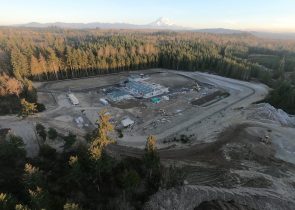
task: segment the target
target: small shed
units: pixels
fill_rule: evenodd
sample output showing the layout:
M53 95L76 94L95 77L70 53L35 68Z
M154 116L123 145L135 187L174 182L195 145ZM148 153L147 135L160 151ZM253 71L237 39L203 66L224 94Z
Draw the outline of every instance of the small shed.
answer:
M154 98L152 98L151 101L152 103L156 104L160 103L161 99L156 97Z
M166 101L169 101L169 97L167 96L162 96L162 99Z
M128 117L124 119L121 121L122 126L124 127L128 127L134 124L134 121L132 120Z
M69 99L73 105L79 105L79 101L74 94L70 93L69 92L68 97Z
M108 105L108 101L106 99L102 98L100 98L100 102L104 105L106 105L104 106Z

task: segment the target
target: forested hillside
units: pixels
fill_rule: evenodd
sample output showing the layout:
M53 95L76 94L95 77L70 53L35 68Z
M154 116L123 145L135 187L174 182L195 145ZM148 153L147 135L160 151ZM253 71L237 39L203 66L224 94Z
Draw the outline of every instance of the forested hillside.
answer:
M217 35L188 32L178 32L136 31L68 30L54 28L48 29L11 29L1 28L0 33L0 43L1 69L9 72L17 78L27 77L36 80L50 80L81 77L106 73L137 69L144 69L154 67L188 70L210 70L226 76L247 80L254 76L266 80L270 79L270 69L278 69L281 62L285 62L284 71L294 71L295 65L295 43L262 40L247 34L239 35Z
M292 89L295 82L295 42L290 41L266 40L255 37L249 34L220 35L192 32L182 32L142 30L68 30L56 28L39 29L17 28L4 28L0 28L0 71L14 77L23 83L28 83L26 79L40 81L66 79L84 77L117 72L160 67L179 70L197 71L210 71L228 77L245 80L255 78L275 88L279 86L278 81L289 80ZM287 107L294 107L290 103Z

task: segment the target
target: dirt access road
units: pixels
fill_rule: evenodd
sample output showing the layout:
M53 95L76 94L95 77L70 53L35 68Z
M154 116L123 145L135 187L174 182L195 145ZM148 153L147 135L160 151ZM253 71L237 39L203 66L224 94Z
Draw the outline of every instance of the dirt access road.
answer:
M205 132L212 133L211 129L201 129L200 126L207 126L205 119L216 116L221 112L233 113L232 109L236 107L243 106L245 107L254 102L264 98L268 91L267 87L261 84L245 82L221 77L209 74L194 72L184 72L161 69L152 69L139 72L150 73L161 72L172 73L182 75L204 83L208 83L215 86L223 89L230 93L230 96L213 104L203 108L201 111L192 113L188 118L179 119L179 122L173 125L156 136L159 142L176 134L183 132L186 128L191 127L196 128ZM64 123L54 119L61 113L73 116L81 111L73 109L66 98L64 98L61 104L54 103L51 108L35 117L31 117L21 120L14 116L7 117L7 116L0 117L0 127L12 127L15 133L22 136L25 134L24 140L25 140L28 148L31 148L33 144L35 149L28 149L35 154L38 146L34 137L35 133L33 132L34 124L37 122L48 124L52 127L58 127L62 131L71 131L79 135L79 130L75 125L71 126L69 122ZM91 88L103 85L108 85L105 83L97 82L97 78L74 79L76 87L72 85L72 80L36 84L38 87L38 91L49 92L58 92L67 90L69 88L77 90L87 90ZM118 142L119 145L143 148L145 146L146 136L133 135L127 136L123 139L119 139ZM115 75L115 76L111 82L116 83L122 80L129 73ZM22 129L23 125L27 125L31 127L25 131ZM96 109L98 107L89 107L92 109ZM207 134L205 133L205 139Z
M173 73L185 76L195 80L215 86L223 89L228 92L230 96L213 104L206 107L200 112L196 113L192 118L186 119L174 126L169 129L164 130L161 134L155 135L159 142L172 137L176 134L182 133L186 129L193 126L197 126L205 122L204 120L215 117L221 112L227 112L228 115L234 109L240 107L246 107L251 104L255 102L259 101L265 98L268 93L268 87L260 83L256 83L241 81L233 79L226 78L219 76L205 73L195 72L182 72L169 70L157 69L158 72L166 72ZM118 141L118 144L126 146L144 147L146 136L126 136L125 138Z

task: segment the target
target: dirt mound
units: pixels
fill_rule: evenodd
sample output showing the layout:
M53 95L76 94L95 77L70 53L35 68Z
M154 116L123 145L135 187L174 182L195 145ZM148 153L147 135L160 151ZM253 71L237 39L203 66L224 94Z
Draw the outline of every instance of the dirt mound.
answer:
M260 121L261 122L271 122L280 124L284 126L289 126L291 127L295 126L295 117L293 117L287 114L287 113L280 109L277 109L269 104L265 103L260 103L262 104L255 104L246 109L247 113L247 119L256 120Z
M294 201L290 198L284 198L279 194L272 190L247 188L229 189L201 186L182 186L184 187L175 188L168 190L162 190L152 196L150 201L146 204L144 209L149 210L159 209L164 210L168 210L172 209L179 210L184 210L182 209L191 210L198 209L197 207L203 203L212 201L217 200L224 203L227 202L233 202L240 207L245 207L244 209L268 210L272 209L279 210L291 210L295 209L295 205ZM236 208L238 210L240 209Z

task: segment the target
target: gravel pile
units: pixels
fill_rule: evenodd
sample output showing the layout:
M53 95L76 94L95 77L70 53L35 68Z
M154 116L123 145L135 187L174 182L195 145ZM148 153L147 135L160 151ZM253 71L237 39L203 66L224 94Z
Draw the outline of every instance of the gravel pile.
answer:
M291 126L289 127L295 126L295 117L293 117L287 114L287 113L280 109L277 109L269 104L265 103L260 103L262 104L256 104L247 109L250 112L247 114L247 118L252 120L265 121L270 121L281 124L281 125L286 126Z

